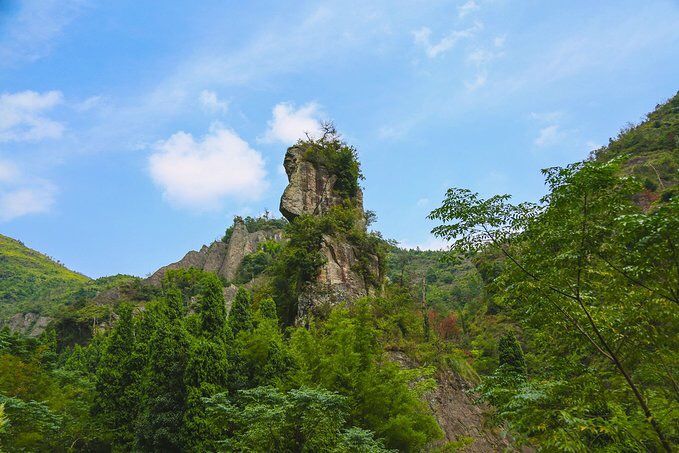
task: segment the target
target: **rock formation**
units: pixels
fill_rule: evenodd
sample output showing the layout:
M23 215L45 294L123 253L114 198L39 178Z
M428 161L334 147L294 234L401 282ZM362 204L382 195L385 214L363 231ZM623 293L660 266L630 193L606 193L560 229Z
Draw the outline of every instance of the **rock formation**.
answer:
M313 308L323 305L332 305L374 294L378 288L368 283L357 270L357 264L363 252L341 235L324 235L320 251L325 259L325 263L321 269L316 281L310 283L306 291L299 297L297 320L303 319ZM338 175L333 174L323 165L305 159L305 149L298 144L287 149L284 161L284 166L289 182L281 197L280 212L291 222L299 216L304 214L321 216L328 213L333 206L342 205L346 200L334 191ZM365 230L365 222L363 214L363 197L360 188L351 201L359 216L358 227ZM372 274L379 276L379 258L375 256L368 256Z
M198 251L190 251L179 261L163 267L159 269L146 280L153 285L159 285L165 272L170 269L187 269L191 267L208 272L213 272L229 281L234 280L244 256L256 251L259 244L267 240L282 240L282 230L262 230L249 233L241 217L236 217L234 221L233 230L228 242L216 241L209 246L204 246Z
M341 204L342 198L333 191L337 176L330 174L329 170L323 166L310 162L304 158L305 149L298 145L294 145L287 150L284 160L284 166L289 182L281 197L280 210L284 217L290 221L302 214L324 215L332 206ZM356 201L362 206L362 195L359 190Z
M19 332L31 337L36 337L43 333L53 318L39 315L31 312L25 313L17 313L9 319L4 321L0 321L0 328L8 327L13 332Z

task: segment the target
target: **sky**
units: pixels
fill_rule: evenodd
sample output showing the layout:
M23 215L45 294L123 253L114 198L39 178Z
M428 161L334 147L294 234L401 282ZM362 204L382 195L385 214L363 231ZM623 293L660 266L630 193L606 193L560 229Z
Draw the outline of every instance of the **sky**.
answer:
M315 134L319 121L332 120L346 142L357 149L364 175L365 208L377 212L375 229L406 247L439 248L444 245L429 233L435 223L426 219L451 187L468 188L485 196L508 192L516 201L537 200L546 192L540 170L585 159L590 151L606 144L625 124L636 122L679 90L679 2L666 0L545 2L537 0L379 1L222 1L180 2L69 0L0 1L0 231L92 278L121 273L143 276L222 236L235 215L259 215L266 209L277 214L281 194L288 180L281 166L286 148L306 133Z

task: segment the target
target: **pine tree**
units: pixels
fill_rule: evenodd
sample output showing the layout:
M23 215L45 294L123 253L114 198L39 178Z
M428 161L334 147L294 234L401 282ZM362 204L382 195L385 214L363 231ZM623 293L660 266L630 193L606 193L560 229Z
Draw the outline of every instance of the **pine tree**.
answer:
M266 298L261 301L259 305L258 314L260 319L269 319L278 322L277 308L275 302L272 298Z
M210 273L201 278L198 299L198 310L201 318L203 335L216 338L222 338L225 333L224 331L226 323L226 308L223 293L223 286L221 282L215 274Z
M527 376L527 370L524 355L520 345L516 337L513 333L508 333L500 339L498 350L499 352L499 364L509 370L517 373L523 376Z
M97 392L96 403L96 409L103 414L106 424L113 430L116 444L129 447L133 439L133 425L141 397L140 386L140 379L143 366L143 361L137 348L132 315L132 306L123 303L118 310L119 319L103 346L103 351L98 365L95 382Z
M229 366L226 349L223 341L215 341L207 338L199 337L192 344L189 358L184 375L184 385L186 386L187 410L184 416L184 432L187 449L191 451L216 451L216 441L223 437L223 432L206 414L206 408L202 398L209 397L226 389Z
M236 294L229 314L228 323L229 327L234 338L242 331L248 331L252 330L253 326L251 302L250 294L243 288L239 288Z
M171 320L162 315L148 345L148 363L146 368L143 389L145 400L144 407L136 426L138 447L145 451L167 452L182 451L184 446L183 431L183 416L186 409L186 391L184 383L184 373L187 360L189 343L188 336L179 319ZM169 297L166 302L171 302Z
M142 324L151 331L146 333L148 339L145 351L147 361L142 386L142 395L143 399L136 424L137 447L145 451L182 451L184 446L183 431L183 416L186 409L186 392L184 384L184 373L188 359L189 337L182 323L184 311L182 294L173 284L165 288L163 298L146 309Z

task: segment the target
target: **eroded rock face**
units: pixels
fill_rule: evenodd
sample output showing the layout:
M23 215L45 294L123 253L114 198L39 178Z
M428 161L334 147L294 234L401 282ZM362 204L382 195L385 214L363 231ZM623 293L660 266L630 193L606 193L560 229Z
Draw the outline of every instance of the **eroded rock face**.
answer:
M13 332L19 332L31 337L36 337L43 333L53 318L38 315L35 313L27 312L29 313L18 313L14 315L8 320L3 323L0 327L4 327L7 326Z
M485 406L475 404L473 395L468 392L472 386L460 376L449 370L443 370L436 373L437 388L426 394L424 398L444 433L444 439L435 443L434 447L441 447L447 442L467 440L467 444L458 451L470 453L481 453L505 451L509 445L508 441L501 436L497 429L486 426L484 414ZM409 369L419 366L416 362L400 351L389 352L389 358L403 368Z
M343 199L334 192L334 187L338 176L330 174L326 168L308 161L304 159L304 149L295 145L287 149L284 161L284 166L289 182L281 197L280 210L283 216L289 221L303 214L322 215L328 212L331 207L342 203ZM363 206L363 198L362 193L359 189L354 200L355 204L362 212Z
M186 269L193 267L208 272L212 272L230 281L236 277L240 264L245 256L256 251L259 244L267 240L282 240L282 230L265 230L249 233L242 219L237 217L234 222L233 232L228 242L216 241L209 246L204 246L198 251L190 251L179 261L163 267L159 269L146 280L150 283L159 286L166 271L172 269Z

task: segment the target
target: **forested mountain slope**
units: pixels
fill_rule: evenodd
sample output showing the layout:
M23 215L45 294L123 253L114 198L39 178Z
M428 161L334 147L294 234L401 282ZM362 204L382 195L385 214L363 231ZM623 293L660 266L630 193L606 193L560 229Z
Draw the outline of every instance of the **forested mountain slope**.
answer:
M0 318L22 311L30 311L46 315L53 315L59 304L64 303L67 298L75 294L86 283L91 281L88 277L70 270L61 264L46 256L25 246L21 242L0 234Z
M6 285L6 294L23 295L22 310L53 310L59 317L38 339L0 329L0 437L0 449L11 451L282 451L385 452L390 451L479 452L507 450L634 452L673 450L679 445L677 375L679 327L679 265L675 244L679 244L679 197L674 196L677 178L677 100L676 96L586 161L543 171L550 193L538 203L512 204L509 195L483 199L467 189L449 189L441 207L430 214L439 223L434 232L452 243L451 252L399 250L367 227L371 216L363 210L359 166L354 149L343 142L331 127L321 140L302 140L285 154L289 184L280 206L289 221L276 223L275 234L247 241L260 228L231 227L222 241L161 270L151 282L123 276L91 281L8 239L8 257L18 286ZM244 238L235 249L228 241L235 235ZM248 220L269 227L271 218ZM238 260L228 260L229 249L237 250Z

